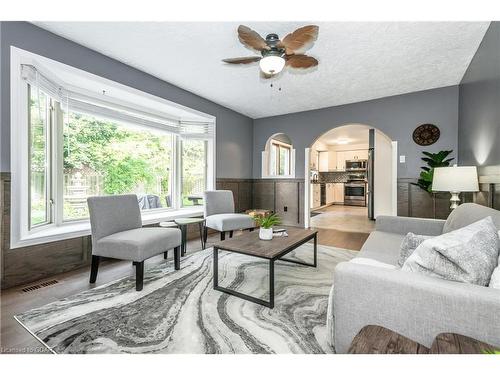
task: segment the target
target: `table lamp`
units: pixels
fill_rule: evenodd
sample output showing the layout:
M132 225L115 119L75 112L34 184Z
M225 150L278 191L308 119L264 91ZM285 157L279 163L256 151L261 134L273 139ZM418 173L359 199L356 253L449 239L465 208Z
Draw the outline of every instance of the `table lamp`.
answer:
M460 200L459 196L460 192L475 192L479 191L477 168L474 166L459 166L455 165L452 167L438 167L434 169L432 188L433 191L446 191L451 193L451 205L450 207L452 210L458 207Z

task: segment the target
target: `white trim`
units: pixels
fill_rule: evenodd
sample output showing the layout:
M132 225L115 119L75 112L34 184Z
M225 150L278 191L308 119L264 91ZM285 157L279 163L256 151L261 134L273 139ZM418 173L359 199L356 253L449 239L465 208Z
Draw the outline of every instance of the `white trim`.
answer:
M304 180L304 227L309 229L310 223L310 196L311 192L310 185L311 187L310 178L310 148L305 148L305 152L304 156L305 162L304 175L305 173Z
M393 216L397 216L397 183L398 161L398 142L396 141L392 141L392 195L391 199L392 203L392 214Z
M296 151L292 144L285 143L271 138L277 134L271 136L266 143L265 150L261 152L261 179L294 179L295 177L296 155ZM284 175L274 175L270 173L270 148L273 143L278 145L283 146L289 149L290 155L289 166L290 174Z
M71 223L66 223L60 226L43 227L43 229L28 235L11 244L11 249L47 243L90 235L90 222L87 220ZM142 214L142 224L147 225L156 224L162 221L171 221L180 218L203 216L203 206L196 206L196 208L188 207L176 210L163 210L160 212L150 212Z

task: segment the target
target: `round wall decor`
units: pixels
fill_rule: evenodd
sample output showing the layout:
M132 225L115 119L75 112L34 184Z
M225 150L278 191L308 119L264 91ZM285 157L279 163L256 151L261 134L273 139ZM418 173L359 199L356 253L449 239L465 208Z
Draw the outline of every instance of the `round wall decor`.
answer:
M436 125L432 124L422 124L415 129L413 133L413 139L415 143L422 146L426 146L434 144L438 140L440 136L440 130Z

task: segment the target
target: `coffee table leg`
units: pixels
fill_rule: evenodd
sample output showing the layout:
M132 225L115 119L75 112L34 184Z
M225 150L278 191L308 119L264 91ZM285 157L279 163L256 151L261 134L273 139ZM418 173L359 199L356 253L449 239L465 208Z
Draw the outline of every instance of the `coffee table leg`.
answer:
M274 260L270 260L269 265L270 276L269 277L269 286L270 290L269 301L258 298L224 287L218 286L218 248L214 246L213 253L213 286L215 290L229 294L251 302L270 308L274 308Z
M213 281L214 289L217 289L218 285L218 248L215 246L214 245L213 252Z
M270 292L269 299L269 308L274 308L274 260L270 260L269 263L270 276L269 277L269 294Z

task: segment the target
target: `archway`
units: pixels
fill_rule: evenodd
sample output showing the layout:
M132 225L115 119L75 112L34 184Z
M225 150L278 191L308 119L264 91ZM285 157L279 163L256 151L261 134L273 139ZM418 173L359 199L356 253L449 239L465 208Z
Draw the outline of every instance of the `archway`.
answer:
M307 228L311 223L311 214L331 206L355 206L366 207L366 216L373 220L380 215L396 215L397 211L397 143L384 133L372 126L364 124L352 123L337 126L318 136L310 146L305 149L305 176L304 223ZM367 231L364 227L358 231ZM361 211L353 208L354 211ZM374 224L367 224L367 227Z

